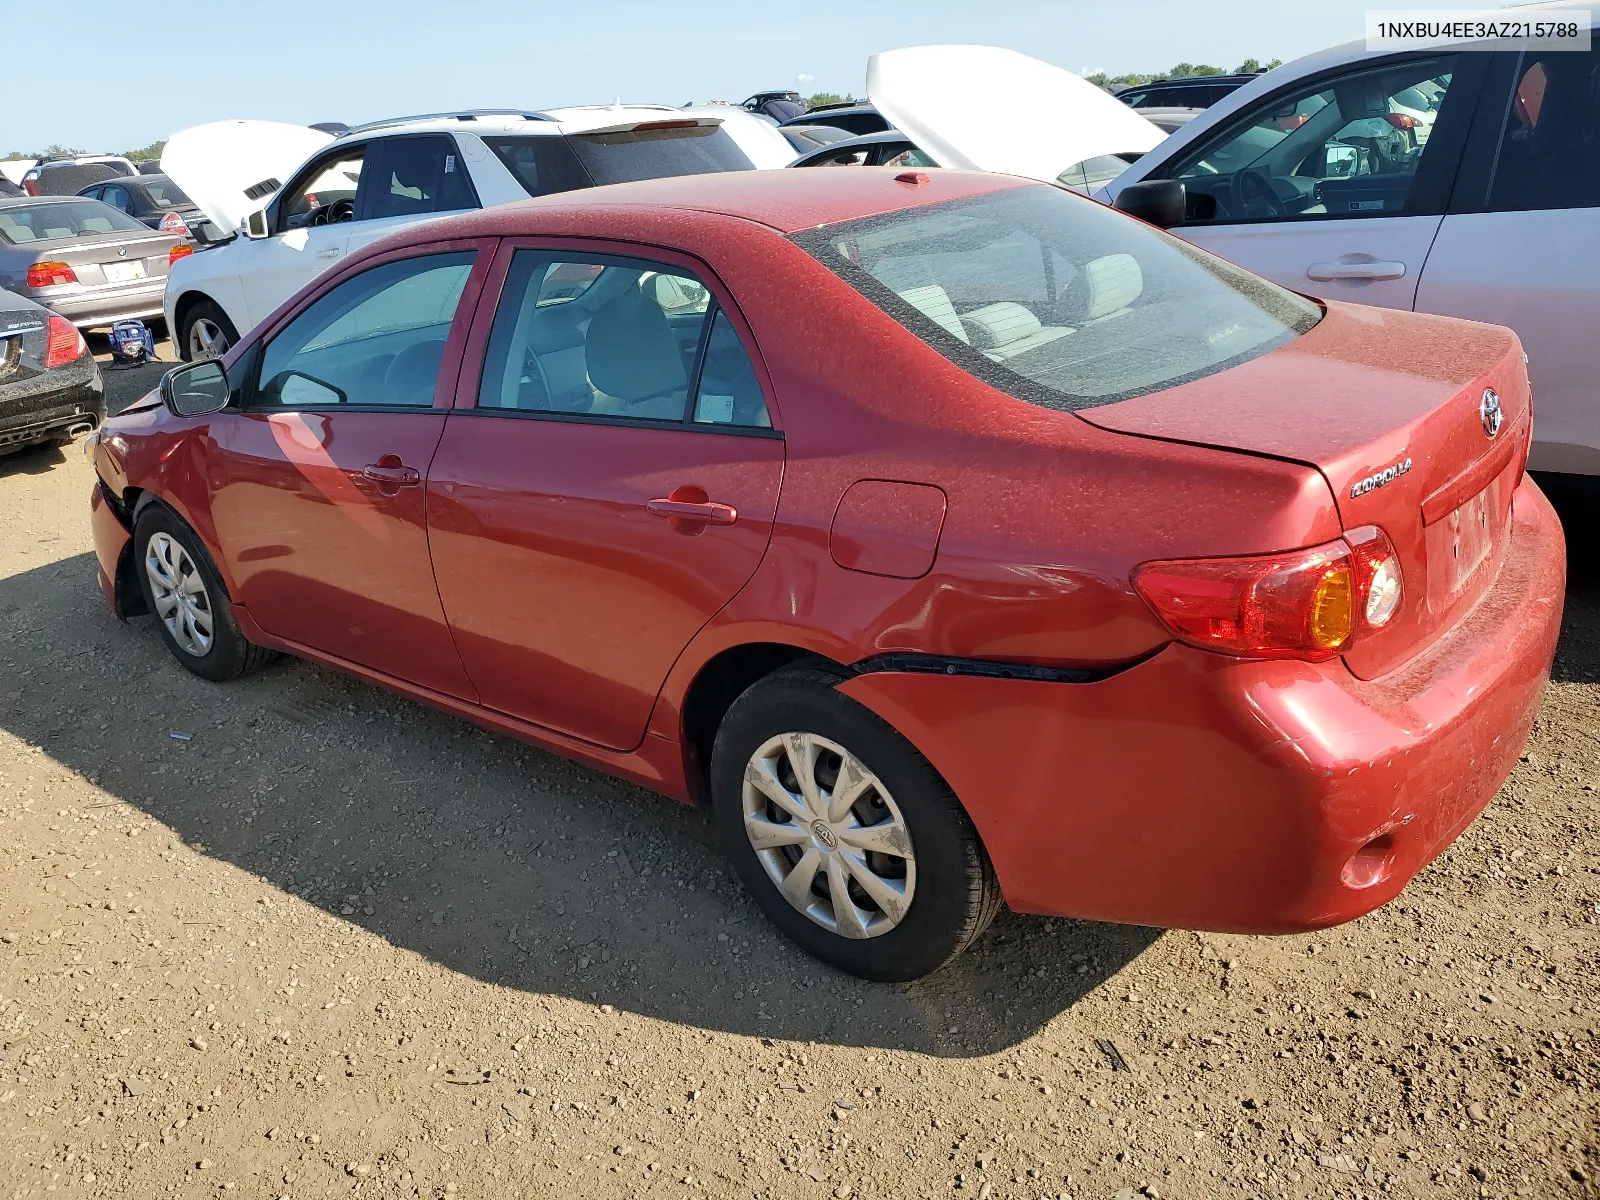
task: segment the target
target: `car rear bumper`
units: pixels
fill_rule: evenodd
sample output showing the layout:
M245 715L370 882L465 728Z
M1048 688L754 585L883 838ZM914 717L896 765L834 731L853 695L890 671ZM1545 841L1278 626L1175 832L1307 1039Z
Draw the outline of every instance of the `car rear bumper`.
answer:
M86 425L97 429L107 417L102 377L95 362L86 356L80 362L44 373L30 379L8 384L0 383L0 453L65 435Z
M100 589L109 609L120 619L127 615L128 606L120 604L116 583L120 572L125 570L124 558L130 552L131 532L120 513L109 496L103 483L97 480L91 495L91 527L95 545Z
M939 769L966 806L986 843L1010 906L1023 911L1139 924L1238 932L1287 933L1345 922L1389 901L1478 815L1516 764L1541 702L1559 631L1565 581L1565 550L1559 521L1536 485L1525 479L1514 497L1512 545L1493 586L1455 628L1405 667L1375 681L1359 681L1340 663L1250 662L1175 645L1112 678L1081 684L893 673L863 673L840 687L902 731Z
M80 328L107 326L119 320L162 317L165 286L165 277L155 277L136 287L110 286L102 288L86 288L80 291L62 294L30 293L32 298Z

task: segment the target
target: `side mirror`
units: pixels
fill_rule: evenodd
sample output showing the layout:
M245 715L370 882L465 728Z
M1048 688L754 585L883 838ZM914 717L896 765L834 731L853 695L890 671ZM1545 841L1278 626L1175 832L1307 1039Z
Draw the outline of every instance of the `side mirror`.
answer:
M1176 180L1149 180L1128 185L1120 191L1113 202L1113 208L1163 229L1183 224L1186 213L1186 194L1184 184Z
M166 406L174 415L187 418L207 415L221 410L227 406L231 393L226 375L221 365L213 359L176 367L163 377L160 393Z
M1359 152L1356 146L1336 144L1328 144L1324 149L1323 178L1342 178L1356 175L1359 160Z
M266 239L270 234L265 210L258 210L248 215L242 225L242 231L245 237L252 239Z

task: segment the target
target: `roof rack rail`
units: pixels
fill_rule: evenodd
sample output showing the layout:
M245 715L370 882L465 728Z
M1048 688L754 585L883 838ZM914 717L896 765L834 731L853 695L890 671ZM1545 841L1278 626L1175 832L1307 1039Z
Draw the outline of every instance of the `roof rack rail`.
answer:
M548 121L554 120L545 113L505 108L485 108L481 109L460 109L441 112L395 117L356 125L338 136L342 138L378 129L425 121L454 119L471 122L481 117L519 117L525 120Z

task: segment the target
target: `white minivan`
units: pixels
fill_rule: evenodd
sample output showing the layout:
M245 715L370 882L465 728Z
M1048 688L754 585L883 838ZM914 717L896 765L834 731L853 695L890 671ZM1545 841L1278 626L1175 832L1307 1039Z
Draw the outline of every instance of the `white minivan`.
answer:
M1600 43L1587 52L1445 50L1372 54L1360 42L1327 50L1275 69L1237 90L1138 160L1097 195L1112 201L1133 183L1176 179L1185 185L1185 214L1173 233L1290 288L1324 298L1451 315L1508 325L1519 334L1529 358L1536 412L1530 468L1600 476Z

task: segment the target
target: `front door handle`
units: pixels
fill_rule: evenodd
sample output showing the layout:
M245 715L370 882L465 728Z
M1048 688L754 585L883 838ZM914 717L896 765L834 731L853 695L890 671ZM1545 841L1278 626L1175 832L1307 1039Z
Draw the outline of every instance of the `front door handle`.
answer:
M651 514L671 520L676 527L680 522L701 525L706 524L727 526L736 523L738 512L733 506L704 499L680 498L676 491L673 498L654 499L647 502L646 508Z
M332 259L338 257L340 253L340 248L336 246L332 246L319 250L315 253L315 257L321 259Z
M1403 262L1383 261L1331 261L1314 264L1307 268L1306 274L1311 280L1320 281L1351 280L1355 281L1386 280L1400 278L1406 274L1406 266Z
M377 464L369 464L361 469L362 478L390 487L418 486L421 481L420 473L414 468L400 464L393 456L387 456Z

